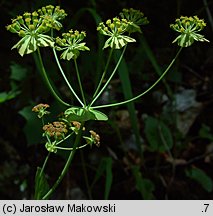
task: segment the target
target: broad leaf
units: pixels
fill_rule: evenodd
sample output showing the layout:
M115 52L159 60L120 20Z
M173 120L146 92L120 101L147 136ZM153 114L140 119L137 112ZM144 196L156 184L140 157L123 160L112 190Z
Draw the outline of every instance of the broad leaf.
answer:
M213 181L203 170L193 167L193 168L185 170L186 176L196 181L208 192L212 192L213 190Z
M171 132L169 128L161 121L153 117L148 117L145 122L145 134L148 141L149 146L151 151L159 151L163 152L169 150L167 149L171 149L173 145L173 140Z
M11 72L10 79L16 80L17 81L21 81L26 77L27 73L27 69L24 67L18 64L14 63L13 62L10 66Z
M25 107L21 110L19 111L19 115L20 114L25 118L26 122L24 127L25 137L26 135L28 145L37 144L41 142L42 132L42 128L41 130L42 125L41 122L37 116L32 111L32 107L34 107L30 105L30 106Z

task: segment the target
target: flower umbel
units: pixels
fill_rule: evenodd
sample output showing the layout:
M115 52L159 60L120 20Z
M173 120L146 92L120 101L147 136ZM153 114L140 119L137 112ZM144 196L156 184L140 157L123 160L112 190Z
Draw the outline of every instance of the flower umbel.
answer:
M37 11L35 11L31 13L27 12L25 13L21 16L17 16L17 18L13 19L11 24L6 27L9 31L13 33L17 33L22 39L16 44L12 47L12 49L17 48L20 55L22 56L26 54L29 54L35 51L40 47L45 47L49 46L53 47L54 43L53 38L48 35L45 34L51 30L49 29L55 29L59 30L62 26L62 25L59 21L63 19L67 14L58 6L55 7L51 5L48 6L44 7L43 7Z
M68 131L66 127L66 124L62 122L58 122L56 121L57 122L50 123L43 126L44 134L50 137L54 137L56 139L54 140L59 140L64 138L65 135Z
M45 19L48 24L54 29L59 30L62 28L62 24L59 21L64 19L67 15L64 10L59 7L61 6L57 6L55 7L51 5L49 5L47 6L42 8L38 10L38 14L39 13L41 18Z
M126 45L126 44L130 42L134 42L137 40L123 34L126 33L129 25L129 22L125 19L121 19L116 17L112 19L113 20L109 19L105 22L107 23L100 22L97 28L97 30L102 34L110 37L105 43L104 47L102 48L104 49L108 47L110 47L114 49L119 49Z
M50 113L50 112L46 110L46 109L50 107L48 104L41 104L43 103L39 104L33 107L32 110L33 112L37 112L38 114L38 118L42 118L43 116Z
M185 16L181 16L180 18L175 20L175 24L171 24L170 27L174 30L180 33L181 33L173 42L173 43L177 42L179 46L183 47L187 47L192 45L195 42L193 41L209 42L204 36L196 32L202 31L206 24L203 19L199 19L197 16L189 17Z
M100 145L100 138L99 133L98 135L95 131L91 130L89 131L90 133L90 137L88 137L84 136L85 141L86 139L87 145L88 143L91 147L94 143L98 148Z
M57 43L56 49L63 52L61 55L61 59L67 60L76 59L79 55L81 50L82 51L89 51L90 49L86 46L84 45L87 43L83 42L80 42L86 37L86 33L83 31L80 32L76 30L75 31L71 30L70 29L68 33L64 33L62 34L62 38L58 37L56 39L56 45Z
M149 22L146 16L145 18L144 15L141 11L131 8L129 9L123 9L121 13L120 14L121 18L125 19L129 22L128 24L128 28L127 30L129 33L138 32L142 33L140 26L141 25L145 25L149 23Z

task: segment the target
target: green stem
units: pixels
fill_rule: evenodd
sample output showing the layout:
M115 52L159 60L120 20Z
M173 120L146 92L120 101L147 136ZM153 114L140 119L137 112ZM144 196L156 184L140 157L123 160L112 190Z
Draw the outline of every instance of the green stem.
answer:
M71 106L71 105L63 101L57 94L53 88L49 80L45 69L44 66L41 55L39 48L37 49L38 53L38 57L40 62L41 69L46 82L51 92L58 101L62 104L66 106Z
M86 185L88 194L90 200L92 200L92 195L91 188L89 184L88 176L86 168L85 163L83 152L84 151L80 151L80 154L82 163L82 167L84 175Z
M56 145L58 145L66 140L75 133L73 131L72 133L68 135L63 139L56 143Z
M131 99L116 103L103 105L91 107L92 108L94 109L103 108L117 106L125 104L133 101L136 100L146 94L154 88L163 78L169 70L176 60L182 49L182 46L177 53L174 59L173 59L169 65L159 78L156 82L145 91L142 93L132 98Z
M75 68L77 75L77 77L80 89L83 101L84 105L85 106L86 106L86 102L83 89L82 85L79 71L76 59L74 59Z
M55 190L59 184L60 183L67 172L75 153L77 146L79 143L81 138L84 122L82 122L82 123L77 136L76 137L75 142L73 147L73 151L71 151L66 163L60 175L53 186L42 198L44 200L49 198Z
M50 152L48 152L48 155L46 157L40 172L40 178L43 173L45 168L50 155Z
M48 155L46 157L40 172L40 178L43 173L45 168L50 155L50 152L48 152ZM44 119L42 116L41 121L42 119L42 124L44 127ZM47 135L46 136L46 137L48 140L49 142L49 139Z
M56 53L55 48L53 48L53 51L56 62L61 73L66 83L70 90L82 106L84 106L84 103L83 103L75 92L67 78L62 68Z
M56 149L65 150L73 151L75 149L73 148L67 148L63 147L55 146ZM84 144L84 145L74 148L77 149L81 149L87 146L88 145L90 144Z
M113 77L119 66L119 64L120 64L126 50L127 46L128 45L126 45L123 50L119 59L112 73L109 78L105 84L95 97L90 104L91 107L94 102L95 102L105 89L106 88Z
M102 76L97 87L93 96L93 98L96 96L100 88L102 83L105 76L110 62L112 55L112 54L114 50L113 47L110 51L107 61L107 62L104 69Z

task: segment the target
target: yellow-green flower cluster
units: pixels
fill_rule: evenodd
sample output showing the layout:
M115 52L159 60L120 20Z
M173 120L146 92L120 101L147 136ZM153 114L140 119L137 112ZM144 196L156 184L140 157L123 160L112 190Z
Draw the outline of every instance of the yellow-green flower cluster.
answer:
M90 49L86 46L84 45L87 43L83 42L80 42L86 37L86 33L83 31L80 32L76 30L75 31L71 30L68 31L70 32L64 33L62 34L62 38L58 37L56 39L56 45L57 43L56 49L64 52L61 54L61 58L65 60L76 59L79 55L81 50L82 51L89 51Z
M205 42L203 41L209 42L208 40L204 38L205 37L197 32L201 31L206 25L206 24L203 19L199 19L197 16L189 17L185 16L181 16L181 17L175 20L175 24L171 24L170 27L174 30L180 33L181 33L172 43L177 42L179 46L183 47L187 47L192 45L194 41L198 41Z
M141 32L140 25L145 25L149 23L148 19L144 15L144 13L139 10L136 10L132 8L128 9L123 9L121 13L120 14L121 18L128 20L129 24L128 29L127 29L129 33L138 32L142 33Z
M185 16L181 16L181 17L175 20L175 24L171 24L170 26L172 29L181 33L186 33L196 31L201 31L206 25L206 24L203 19L199 19L197 16L189 17Z
M109 36L109 39L106 41L104 46L103 49L110 47L114 49L119 49L123 47L128 43L131 42L135 42L136 40L128 36L124 35L127 31L129 23L128 22L126 19L120 19L116 17L112 19L113 20L109 19L105 22L107 23L100 22L97 28L97 29L101 34Z
M126 19L120 19L116 17L112 19L113 20L109 19L106 22L106 23L101 22L97 28L98 31L102 34L110 36L113 35L119 35L124 33L127 29L129 23L128 22Z
M22 15L23 16L18 16L14 19L12 19L12 24L11 24L6 27L7 29L8 30L13 33L17 33L20 37L23 37L28 34L45 33L49 31L51 26L45 21L47 20L41 20L38 13L36 12L31 13L27 12Z
M57 6L55 7L51 5L47 5L49 6L42 7L42 8L38 10L39 16L46 20L51 27L57 30L60 30L62 28L62 24L59 21L64 19L67 15L64 10L59 7L61 6Z
M137 41L133 38L128 36L132 33L135 32L141 32L139 25L145 24L149 23L146 17L144 17L144 14L138 10L135 10L131 8L132 9L123 9L123 10L120 14L120 18L116 17L112 19L107 20L106 23L102 22L98 25L97 29L100 33L104 35L109 36L109 38L105 43L103 49L109 47L113 48L114 49L119 49L127 45L127 43ZM127 35L124 34L126 33Z
M27 12L25 13L21 16L17 16L17 18L13 19L11 24L6 27L9 31L13 33L17 33L22 39L16 44L11 48L17 48L20 55L22 56L26 54L29 54L37 50L38 47L45 47L49 46L53 47L54 43L53 38L46 34L50 29L55 29L59 30L62 26L62 25L59 21L63 19L66 15L65 11L58 6L55 7L51 5L49 5L31 13Z

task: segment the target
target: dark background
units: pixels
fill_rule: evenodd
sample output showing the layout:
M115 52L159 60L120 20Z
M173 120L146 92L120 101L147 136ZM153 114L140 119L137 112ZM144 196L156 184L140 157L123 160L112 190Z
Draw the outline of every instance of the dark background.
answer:
M85 149L81 153L77 152L70 170L54 195L52 199L104 199L106 174L104 172L91 188L92 196L89 196L82 164L85 164L88 182L91 185L99 169L98 168L102 161L112 161L111 169L113 178L108 199L213 199L212 187L213 175L213 161L211 152L213 148L212 115L213 48L211 43L196 43L191 47L184 49L179 58L165 80L171 91L170 95L162 82L148 95L136 102L137 120L143 151L143 157L138 149L127 108L127 106L101 110L110 117L109 123L97 122L88 123L88 130L93 129L101 135L101 144L100 148ZM147 0L139 1L135 0L127 1L116 0L60 1L35 0L29 1L12 1L0 0L0 6L0 26L1 39L0 50L0 93L9 93L13 87L17 90L13 98L0 101L0 199L32 199L34 191L34 178L37 166L41 166L47 153L41 135L41 124L29 110L36 104L41 102L51 104L51 118L56 119L58 114L63 112L64 108L56 102L50 93L36 67L32 55L20 57L15 49L11 51L11 47L17 42L17 36L6 31L5 26L10 24L12 18L26 11L32 11L49 4L59 5L69 14L64 22L64 31L70 28L87 31L86 41L91 50L90 54L83 53L78 62L87 96L91 95L97 82L96 65L97 61L96 54L98 44L95 19L88 13L83 13L78 20L76 16L82 8L92 8L104 20L117 16L122 9L131 7L141 10L148 17L150 24L143 27L143 36L153 53L160 69L165 69L175 55L178 46L171 43L177 35L168 27L180 15L190 16L195 15L206 20L207 26L202 33L212 42L213 24L207 15L203 0L190 1L186 0ZM146 89L156 80L158 76L147 54L147 49L141 41L141 35L136 35L137 43L130 45L125 55L134 94ZM171 153L177 160L172 164L169 160L169 153L165 151L150 150L147 136L145 119L150 116L161 120L171 132L174 143ZM42 53L48 72L59 90L65 99L72 97L68 92L63 80L59 78L58 70L53 63L53 57L50 51L43 49ZM64 165L66 155L59 153L51 157L46 171L48 180L51 186ZM102 100L115 100L120 101L124 98L120 80L118 74L114 79L108 92L111 96ZM174 97L181 92L186 102L187 109L181 111L171 106ZM174 119L180 118L180 125L187 127L184 133L178 129ZM187 89L194 93L194 97L188 99ZM69 63L62 64L69 71L73 65ZM212 13L213 1L208 1L208 7ZM12 71L21 70L15 77L11 75ZM70 80L75 84L75 78L71 76ZM77 101L72 101L75 106ZM193 170L199 170L193 174Z

